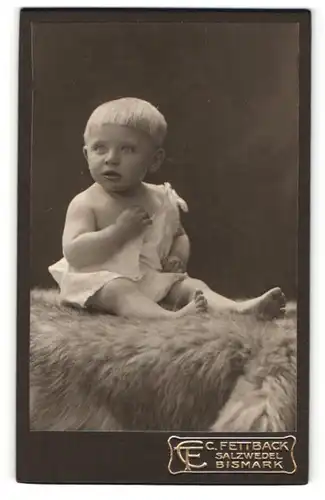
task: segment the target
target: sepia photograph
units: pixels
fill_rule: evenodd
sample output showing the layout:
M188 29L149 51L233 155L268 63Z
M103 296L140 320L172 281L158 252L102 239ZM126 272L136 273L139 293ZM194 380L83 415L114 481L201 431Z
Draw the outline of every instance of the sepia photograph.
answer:
M256 433L285 436L297 432L297 394L308 386L297 385L297 349L308 347L309 331L298 329L300 282L298 275L299 205L302 169L309 171L300 154L300 25L286 17L214 16L188 16L171 12L164 17L126 12L110 19L67 17L31 22L29 43L30 57L30 112L29 205L29 308L28 431L126 433L132 431L186 433L245 436Z
M180 23L54 24L33 25L33 109L31 263L32 267L31 428L38 430L159 430L290 431L295 429L296 378L294 358L296 335L295 305L296 291L298 143L298 30L296 24L238 24Z

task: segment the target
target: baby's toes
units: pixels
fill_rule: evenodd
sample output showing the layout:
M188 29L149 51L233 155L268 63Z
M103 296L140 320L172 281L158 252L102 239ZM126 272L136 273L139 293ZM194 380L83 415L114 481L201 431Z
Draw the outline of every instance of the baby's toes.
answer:
M269 306L269 313L270 319L283 318L285 317L286 310L285 305L280 304L278 301L274 301L272 305L271 303Z
M286 302L286 298L283 292L281 290L281 294L279 300L279 301L281 308L285 308Z
M195 298L195 302L197 310L201 312L206 312L208 308L208 303L206 297L205 297L202 292L201 294L197 294Z
M284 306L286 302L286 298L284 294L281 289L282 288L276 287L268 292L269 297L283 306Z
M204 297L203 291L199 289L196 289L194 293L193 299L195 300L195 301L201 297Z
M280 318L282 318L285 316L286 308L286 298L282 291L280 291L276 298L273 299L274 303L274 309L278 311L277 312L276 316Z
M270 291L267 295L268 300L266 302L266 308L270 310L271 315L280 317L284 315L285 311L286 302L286 298L284 294L281 289L277 287L271 290Z

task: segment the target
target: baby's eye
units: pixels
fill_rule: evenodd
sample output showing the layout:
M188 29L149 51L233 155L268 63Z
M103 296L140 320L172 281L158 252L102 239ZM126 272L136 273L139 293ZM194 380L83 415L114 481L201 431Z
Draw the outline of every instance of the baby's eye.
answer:
M121 148L122 152L129 153L134 153L135 151L135 147L132 145L123 145Z
M104 154L106 151L106 147L102 144L95 144L92 149L98 154Z

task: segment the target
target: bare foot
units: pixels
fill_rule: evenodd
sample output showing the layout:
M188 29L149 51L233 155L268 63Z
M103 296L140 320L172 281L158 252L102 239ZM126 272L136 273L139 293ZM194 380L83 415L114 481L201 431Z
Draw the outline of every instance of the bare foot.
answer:
M251 313L255 314L259 317L265 319L273 319L283 317L285 313L285 308L286 300L284 295L281 289L277 287L270 290L259 297L254 299L248 300L239 304L239 312L244 313Z
M193 314L198 313L198 314L207 312L208 307L208 303L206 298L203 293L202 290L196 290L193 297L192 301L184 307L177 312L178 317L179 316L183 316L189 314Z
M207 312L208 307L208 303L206 298L202 290L196 290L194 294L194 300L193 298L196 308L196 312L198 313L202 313Z

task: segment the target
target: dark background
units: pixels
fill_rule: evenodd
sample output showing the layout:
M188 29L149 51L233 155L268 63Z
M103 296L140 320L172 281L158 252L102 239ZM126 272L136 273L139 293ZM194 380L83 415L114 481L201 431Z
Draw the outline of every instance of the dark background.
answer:
M89 185L91 181L82 152L82 134L89 115L100 102L124 96L142 97L158 106L168 120L167 159L160 173L148 178L149 182L160 183L168 180L189 205L190 213L182 220L193 244L189 273L204 280L217 291L228 296L243 296L256 295L273 286L280 285L289 298L296 297L297 182L298 175L298 28L295 24L273 23L238 24L232 23L111 23L107 24L69 23L56 24L46 23L33 25L33 104L32 195L32 223L31 246L32 286L55 286L46 268L61 257L61 237L66 209L71 198Z

